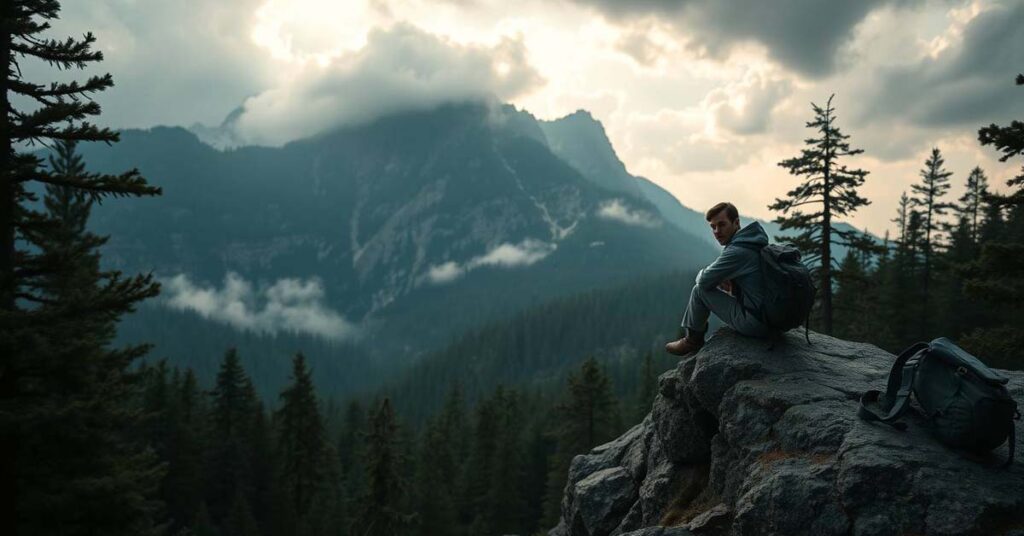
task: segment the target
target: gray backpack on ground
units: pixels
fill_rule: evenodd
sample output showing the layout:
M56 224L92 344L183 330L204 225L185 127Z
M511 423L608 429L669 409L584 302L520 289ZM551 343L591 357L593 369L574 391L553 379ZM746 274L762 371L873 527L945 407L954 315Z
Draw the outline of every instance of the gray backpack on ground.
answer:
M976 453L988 452L1008 441L1009 457L1005 465L1009 466L1013 461L1015 445L1014 420L1021 419L1017 405L1005 387L1009 380L1007 376L991 368L944 337L940 337L929 343L920 342L904 350L897 358L889 375L887 389L881 404L886 415L879 415L868 408L867 404L876 402L882 393L876 390L867 391L861 398L858 415L865 420L886 423L900 430L906 430L906 424L897 420L906 412L913 392L934 435L944 444Z

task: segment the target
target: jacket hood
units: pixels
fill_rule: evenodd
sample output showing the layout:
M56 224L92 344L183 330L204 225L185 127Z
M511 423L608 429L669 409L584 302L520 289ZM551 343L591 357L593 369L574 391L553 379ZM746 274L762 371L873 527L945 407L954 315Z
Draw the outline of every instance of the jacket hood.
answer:
M769 238L766 232L760 222L754 221L737 231L726 245L740 244L741 243L762 246L769 244Z

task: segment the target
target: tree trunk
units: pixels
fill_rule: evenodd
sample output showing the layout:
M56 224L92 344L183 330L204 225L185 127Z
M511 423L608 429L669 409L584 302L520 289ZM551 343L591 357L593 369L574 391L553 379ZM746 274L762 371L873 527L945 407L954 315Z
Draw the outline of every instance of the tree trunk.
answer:
M10 46L13 38L11 31L14 15L14 2L4 1L0 24L0 57L4 58L4 67L0 81L0 164L0 311L6 313L15 311L14 251L14 222L15 186L13 174L13 160L12 128L8 114L9 102L8 94L9 80L13 65ZM4 425L0 430L0 533L10 536L17 536L17 478L18 432L9 425ZM17 380L14 368L15 348L0 348L0 411L9 413L14 398L17 393ZM0 326L4 330L10 330L11 326Z
M831 119L831 109L830 106L827 110L825 129L825 154L823 170L823 212L821 240L821 278L822 300L822 316L824 323L824 332L829 335L833 334L832 302L831 241L831 185L830 181L831 175L831 141L830 137Z

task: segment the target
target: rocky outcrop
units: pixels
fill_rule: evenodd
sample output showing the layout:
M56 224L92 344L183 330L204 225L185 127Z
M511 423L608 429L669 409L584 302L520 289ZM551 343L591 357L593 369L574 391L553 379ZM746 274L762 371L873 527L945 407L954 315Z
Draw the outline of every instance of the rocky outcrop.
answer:
M699 352L660 377L657 400L646 419L619 438L573 459L562 505L562 518L549 536L795 535L880 535L913 534L958 535L1024 535L1024 460L1007 469L999 467L1006 456L1006 445L982 458L947 448L932 438L917 414L907 416L907 432L862 421L856 417L859 395L869 388L883 389L894 356L872 345L850 342L812 333L810 346L794 332L770 350L766 341L748 338L724 328ZM1024 372L1008 372L1010 393L1024 406ZM1017 426L1017 442L1024 445L1024 426Z

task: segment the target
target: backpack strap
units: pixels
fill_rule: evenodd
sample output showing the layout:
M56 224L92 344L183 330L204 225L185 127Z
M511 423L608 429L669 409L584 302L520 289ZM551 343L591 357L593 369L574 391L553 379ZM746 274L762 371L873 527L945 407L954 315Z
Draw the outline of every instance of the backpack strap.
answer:
M765 288L765 272L764 259L761 255L761 250L766 246L741 242L739 243L729 244L740 248L755 252L758 256L758 269L760 274L762 290ZM736 295L737 302L741 308L751 315L764 325L770 327L765 318L763 307L759 310L755 310L747 307L743 304L742 295L742 288ZM767 348L770 350L774 348L774 342Z
M805 338L808 345L812 344L811 343L809 339L809 322L811 310L813 307L807 311L809 312L808 313L805 320Z
M867 404L876 402L882 392L875 390L869 390L862 395L858 412L859 417L870 422L882 422L900 430L906 430L906 423L897 421L909 406L909 399L917 369L919 359L913 359L928 349L930 345L924 342L919 342L906 349L898 356L891 369L888 379L888 383L883 406L887 411L887 415L881 416L867 408Z
M1003 465L1004 468L1009 468L1014 460L1016 438L1015 437L1015 427L1014 418L1010 418L1010 426L1008 442L1008 459ZM1017 416L1019 419L1020 415L1018 412Z

